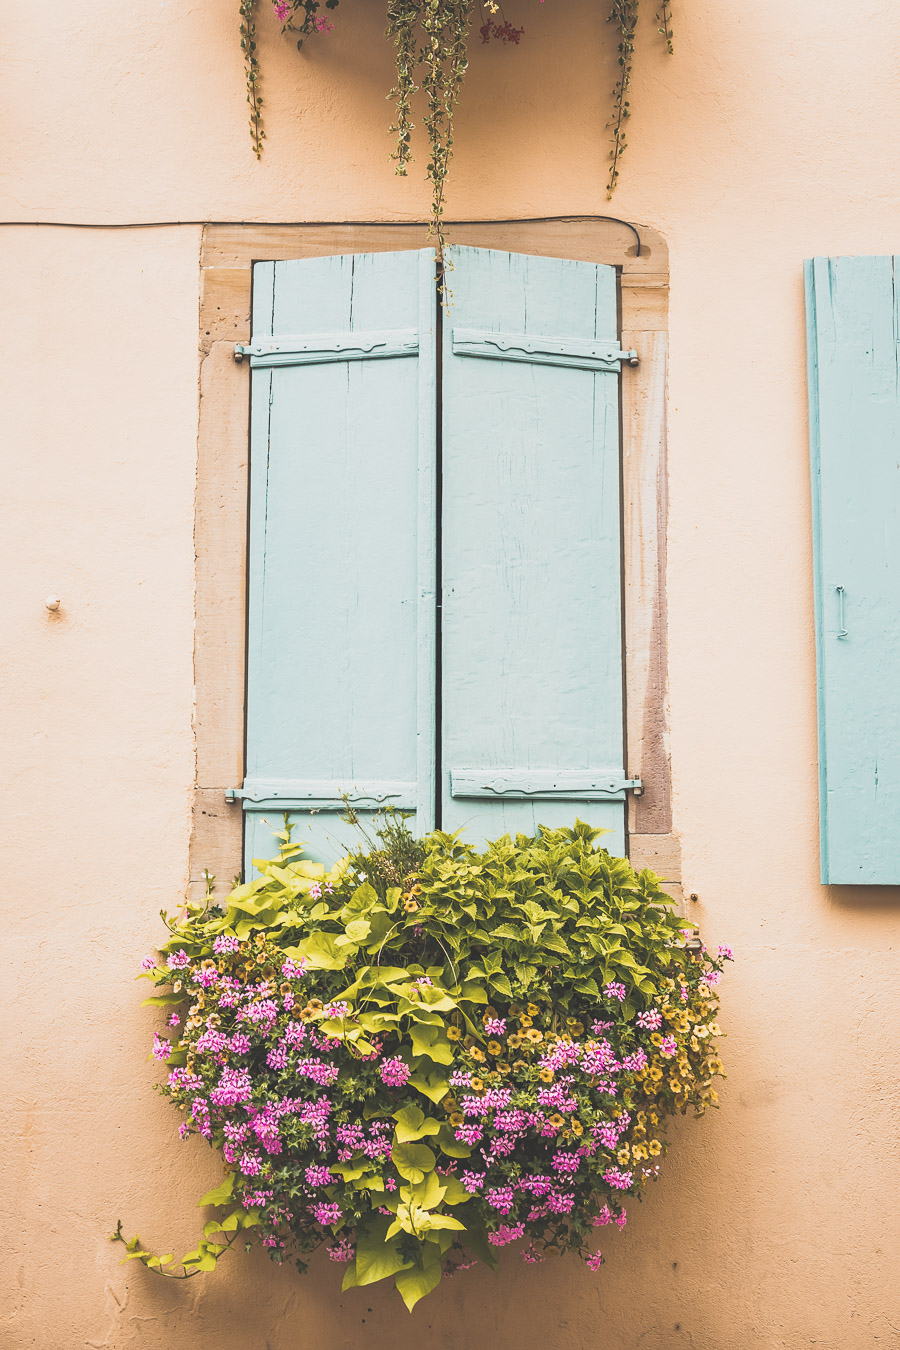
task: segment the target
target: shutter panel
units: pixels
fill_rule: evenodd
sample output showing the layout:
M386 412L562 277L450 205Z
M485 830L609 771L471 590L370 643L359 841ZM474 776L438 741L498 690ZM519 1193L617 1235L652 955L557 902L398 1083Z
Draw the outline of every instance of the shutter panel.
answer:
M359 837L340 821L345 790L363 811L386 801L416 812L414 829L432 829L434 809L435 599L435 292L433 252L425 250L255 264L253 285L253 336L247 349L252 368L246 776L241 795L245 812L245 865L273 853L272 835L288 808L311 858L331 862Z
M618 387L616 278L612 267L453 247L450 314L443 319L442 464L442 767L443 829L463 828L471 840L573 823L575 816L614 831L604 842L612 851L624 852L624 772Z
M900 322L894 278L898 260L887 256L811 260L806 267L818 699L821 871L823 883L900 884L900 486L900 366L897 359Z

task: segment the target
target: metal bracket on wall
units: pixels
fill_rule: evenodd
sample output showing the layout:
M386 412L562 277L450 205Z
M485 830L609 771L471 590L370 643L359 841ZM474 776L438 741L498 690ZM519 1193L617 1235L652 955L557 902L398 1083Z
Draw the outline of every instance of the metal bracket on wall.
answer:
M415 782L371 781L352 783L330 780L277 780L261 781L247 780L241 788L225 789L226 800L230 802L240 801L244 811L262 809L285 811L311 810L339 811L350 805L363 809L377 809L388 804L403 810L416 810L418 802L418 786Z
M625 792L630 791L637 797L644 791L640 778L627 779L623 771L495 769L482 770L453 768L450 772L451 794L455 798L475 798L479 797L517 799L527 798L567 800L625 800Z
M635 350L623 351L618 342L567 337L514 334L481 330L454 328L452 332L453 355L495 359L574 368L603 373L619 373L623 360L636 367L640 358Z
M416 329L276 336L258 338L247 344L235 344L234 360L241 363L246 356L252 369L416 356L419 349L419 334Z

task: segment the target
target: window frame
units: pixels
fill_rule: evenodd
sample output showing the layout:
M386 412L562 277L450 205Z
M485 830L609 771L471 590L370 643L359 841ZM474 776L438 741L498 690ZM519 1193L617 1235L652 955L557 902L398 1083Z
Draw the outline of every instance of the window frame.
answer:
M209 225L204 227L200 258L200 405L195 508L194 783L193 787L189 893L195 897L206 892L206 871L216 876L215 891L222 892L241 868L243 830L241 805L226 802L225 791L243 780L249 436L249 364L234 361L234 345L249 340L252 262L423 247L422 225ZM677 894L681 875L680 847L672 823L671 772L668 745L665 569L667 501L666 438L666 388L668 336L668 252L664 239L653 229L640 227L640 257L633 232L619 221L586 218L561 221L483 223L451 226L453 243L612 265L618 270L620 343L639 352L639 365L623 368L621 383L622 508L626 772L643 780L643 795L629 798L627 817L628 852L635 865L653 867Z

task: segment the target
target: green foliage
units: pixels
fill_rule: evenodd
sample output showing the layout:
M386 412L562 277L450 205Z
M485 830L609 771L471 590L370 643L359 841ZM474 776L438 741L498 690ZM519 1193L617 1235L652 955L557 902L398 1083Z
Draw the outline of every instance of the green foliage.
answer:
M445 187L453 154L454 115L468 65L468 38L477 0L387 0L387 37L395 49L395 83L388 97L395 101L396 119L389 129L396 136L395 160L397 174L405 176L412 158L413 100L420 88L426 97L423 124L430 148L426 175L432 186L431 232L436 236L438 257L442 256L444 243L443 215ZM608 195L612 194L619 176L619 162L626 147L625 124L631 112L627 96L631 83L639 0L612 0L608 21L617 28L619 77L613 93L612 135ZM245 58L251 137L255 154L260 157L263 137L259 70L254 15L256 0L239 0L241 46ZM273 0L274 11L284 30L300 34L296 45L301 49L307 35L329 31L333 26L324 13L336 9L340 0ZM488 21L479 29L484 43L492 37L517 44L524 30L490 21L501 9L497 0L481 0ZM673 53L671 0L661 0L656 20L669 53Z
M258 875L234 888L221 908L211 901L190 904L144 972L162 991L145 1001L162 1008L178 1031L172 1044L157 1035L153 1053L172 1070L163 1090L185 1114L184 1133L199 1132L224 1153L226 1179L199 1202L219 1209L177 1271L172 1255L158 1258L117 1231L130 1259L178 1279L211 1269L239 1235L263 1242L277 1261L292 1251L302 1271L306 1255L325 1241L334 1259L349 1261L345 1289L390 1277L409 1308L470 1256L495 1263L495 1248L525 1236L527 1259L572 1248L587 1259L593 1224L624 1221L623 1196L637 1196L657 1171L666 1116L716 1104L710 1078L722 1070L714 1048L716 993L723 958L713 958L693 939L654 876L605 851L587 824L495 840L479 850L444 832L414 840L400 815L388 813L364 847L329 870L304 860L286 825L275 860L255 860Z

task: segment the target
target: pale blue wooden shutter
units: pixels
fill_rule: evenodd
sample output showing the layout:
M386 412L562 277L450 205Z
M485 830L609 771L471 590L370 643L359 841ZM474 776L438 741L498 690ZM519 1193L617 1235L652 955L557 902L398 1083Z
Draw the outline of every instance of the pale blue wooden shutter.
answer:
M625 820L619 458L619 362L615 273L613 267L454 247L448 280L453 302L443 321L442 454L442 788L444 829L464 827L470 840L572 823L576 816L614 832L604 841L612 851L623 852Z
M272 834L288 809L313 859L331 861L359 839L340 822L343 791L362 809L386 802L417 812L412 826L420 832L433 827L435 715L435 292L433 252L427 250L255 264L252 337L244 355L252 365L246 775L241 794L245 815L245 865L274 853Z
M895 276L900 258L884 257L817 258L806 264L818 696L821 874L824 883L900 884L900 359L900 317Z

